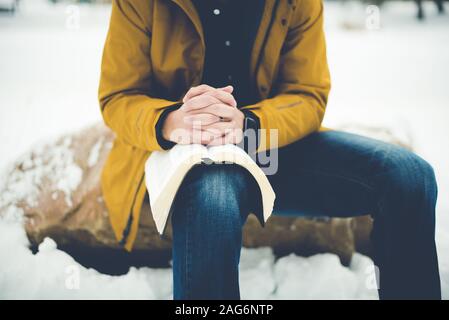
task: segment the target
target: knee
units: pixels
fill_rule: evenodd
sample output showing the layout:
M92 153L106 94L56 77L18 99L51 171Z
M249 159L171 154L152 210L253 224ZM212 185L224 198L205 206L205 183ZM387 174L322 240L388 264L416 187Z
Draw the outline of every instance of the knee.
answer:
M407 201L409 204L423 199L435 202L437 194L437 184L433 167L426 161L414 153L403 148L395 148L386 154L384 167L383 182L381 186L386 192L390 192L392 196L402 198L401 201Z
M189 174L192 177L187 177L189 183L190 193L189 191L190 202L195 208L195 217L203 223L208 224L212 229L214 226L221 227L228 226L231 228L241 228L242 210L245 204L245 195L248 191L249 177L245 169L236 165L202 165L194 167Z

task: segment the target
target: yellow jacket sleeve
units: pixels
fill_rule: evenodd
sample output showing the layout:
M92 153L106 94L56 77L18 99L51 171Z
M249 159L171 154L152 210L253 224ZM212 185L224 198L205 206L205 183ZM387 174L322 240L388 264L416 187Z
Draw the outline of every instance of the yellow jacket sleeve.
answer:
M287 34L281 53L277 82L273 88L273 97L263 100L256 104L242 107L252 111L260 119L260 127L266 131L260 135L259 151L289 144L311 133L319 130L324 116L327 99L330 89L330 77L327 64L326 47L323 26L323 6L322 1L301 0L295 12L294 22ZM277 143L270 140L270 134L277 131Z
M150 97L152 67L150 57L151 30L149 30L151 15L149 1L114 0L112 4L112 10L109 28L105 44L102 61L99 91L99 99L103 118L106 124L116 133L117 137L126 143L145 150L152 151L161 149L156 137L156 124L164 109L177 102Z

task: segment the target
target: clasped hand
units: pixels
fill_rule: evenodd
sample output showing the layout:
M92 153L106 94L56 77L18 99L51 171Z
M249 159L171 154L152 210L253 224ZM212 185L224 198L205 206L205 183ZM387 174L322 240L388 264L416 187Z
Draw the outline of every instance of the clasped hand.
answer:
M243 129L244 115L237 107L237 102L232 94L233 90L233 86L229 86L222 88L214 88L205 84L191 88L186 94L183 99L183 105L179 109L172 112L168 115L163 125L162 134L165 139L180 144L201 144L209 146L213 146L227 144L236 144L240 143L243 137Z

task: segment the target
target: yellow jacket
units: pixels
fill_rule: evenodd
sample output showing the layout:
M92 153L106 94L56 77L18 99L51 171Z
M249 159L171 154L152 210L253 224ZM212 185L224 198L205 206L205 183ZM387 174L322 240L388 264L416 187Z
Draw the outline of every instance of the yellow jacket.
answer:
M108 33L104 49L99 90L99 99L104 122L116 133L116 139L104 167L101 180L103 194L115 235L127 250L131 250L137 234L140 212L146 190L144 180L144 163L152 151L161 150L156 138L155 126L164 108L179 102L190 87L200 84L205 53L204 36L200 20L191 0L114 0ZM258 87L259 103L242 107L250 110L259 117L261 128L267 131L261 136L260 145L264 148L276 147L269 140L270 129L278 129L278 147L284 146L320 129L325 110L330 84L323 27L323 0L266 0L264 10L251 55L250 71L253 84Z

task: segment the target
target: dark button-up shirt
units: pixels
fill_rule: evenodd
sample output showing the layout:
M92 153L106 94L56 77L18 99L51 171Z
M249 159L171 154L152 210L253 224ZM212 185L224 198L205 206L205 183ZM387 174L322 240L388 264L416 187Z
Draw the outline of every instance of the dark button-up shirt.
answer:
M234 87L233 94L239 107L256 103L256 89L250 82L250 62L252 49L263 11L265 0L192 0L198 13L203 27L206 49L202 83L218 88L230 85ZM168 149L175 144L166 140L162 137L162 129L163 123L170 112L181 106L177 105L167 108L161 116L156 126L157 139L162 148ZM259 120L251 111L244 111L246 117L253 122L255 131L259 126Z
M264 0L192 0L195 6L199 15L204 31L206 51L203 77L202 83L208 84L214 87L223 87L230 84L234 86L234 90L233 94L239 106L255 103L255 91L250 82L250 59L253 45L261 18L264 5Z

